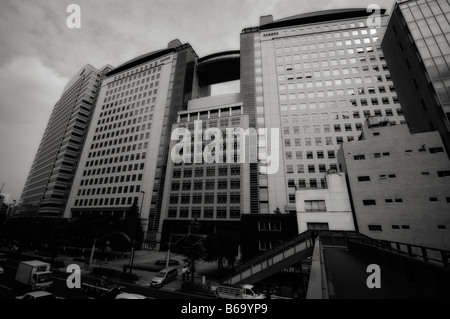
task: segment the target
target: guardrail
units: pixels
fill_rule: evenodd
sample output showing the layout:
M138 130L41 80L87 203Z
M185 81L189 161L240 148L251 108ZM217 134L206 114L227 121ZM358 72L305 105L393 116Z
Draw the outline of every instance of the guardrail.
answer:
M443 250L429 247L416 245L407 243L396 242L384 240L378 240L367 238L363 238L349 238L348 240L358 243L372 246L400 254L401 255L407 255L408 257L415 258L419 259L425 262L430 262L439 264L446 268L450 268L450 262L449 264L450 255L450 251Z
M306 247L310 247L314 245L313 241L312 232L305 232L282 244L274 248L259 255L252 259L237 266L234 273L226 278L223 282L227 282L231 280L235 277L244 272L252 269L256 265L272 260L273 262L274 257L278 256L291 249L295 250L294 251L294 255L297 251L296 252L296 248L299 244L306 243ZM253 275L252 271L250 275Z

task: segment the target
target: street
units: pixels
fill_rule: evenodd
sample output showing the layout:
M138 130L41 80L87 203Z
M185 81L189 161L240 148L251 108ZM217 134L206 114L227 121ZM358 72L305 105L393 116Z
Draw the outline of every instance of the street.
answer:
M81 289L75 288L71 289L67 287L66 280L69 274L58 271L53 271L54 282L52 286L46 290L57 296L66 299L114 299L116 296L105 296L103 297L97 294L85 292ZM122 292L138 294L142 295L150 299L205 299L206 297L188 294L186 293L148 287L138 285L129 283L115 281L123 287ZM21 296L30 291L31 290L21 286L15 281L15 276L19 261L9 258L7 262L4 266L5 273L0 276L0 299L13 299L17 296Z

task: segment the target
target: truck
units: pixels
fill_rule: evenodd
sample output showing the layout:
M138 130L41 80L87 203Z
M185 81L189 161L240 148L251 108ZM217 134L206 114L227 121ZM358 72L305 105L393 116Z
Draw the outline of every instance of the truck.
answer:
M119 294L123 288L123 287L109 280L105 277L101 277L89 275L82 278L81 287L85 292L90 292L98 294L102 296L115 296Z
M25 285L29 287L33 290L44 290L48 288L53 284L53 280L52 273L50 270L50 264L48 263L37 260L33 260L31 261L23 261L19 264L15 278L16 282Z
M266 297L262 294L258 293L254 291L254 286L249 284L237 285L228 284L224 283L225 284L220 284L216 286L215 292L217 298L224 299L263 299Z

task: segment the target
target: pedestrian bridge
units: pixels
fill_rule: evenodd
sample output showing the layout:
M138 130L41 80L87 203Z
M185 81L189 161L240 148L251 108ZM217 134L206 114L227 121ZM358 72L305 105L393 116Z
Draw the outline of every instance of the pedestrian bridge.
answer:
M450 298L450 271L449 262L450 252L436 249L403 243L375 240L356 232L322 231L314 232L308 231L297 236L293 239L237 266L235 272L225 280L229 283L243 283L254 284L270 276L307 258L311 258L311 269L307 292L307 299L395 299ZM369 277L375 275L379 277L380 288L370 288L367 282ZM376 274L367 269L369 265L378 265L380 272Z

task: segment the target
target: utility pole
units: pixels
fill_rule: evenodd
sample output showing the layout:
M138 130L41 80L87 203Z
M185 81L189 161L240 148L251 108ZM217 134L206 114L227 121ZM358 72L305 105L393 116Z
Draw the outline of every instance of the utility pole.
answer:
M95 247L97 239L98 238L94 238L94 241L93 246L91 252L89 264L89 267L91 267L93 260L94 253L95 251Z
M132 244L131 251L131 256L129 265L130 273L131 275L132 271L133 263L134 259L135 247L134 249L135 245L135 241L134 239Z

